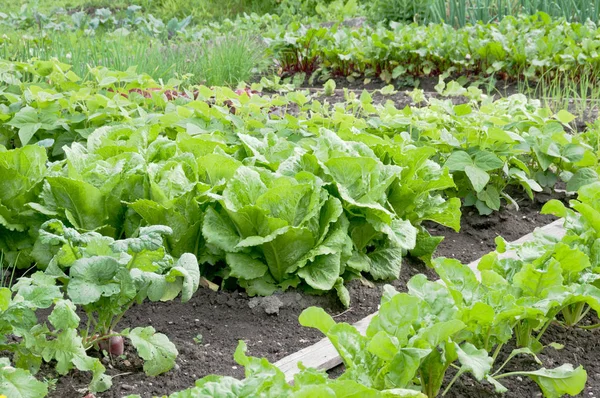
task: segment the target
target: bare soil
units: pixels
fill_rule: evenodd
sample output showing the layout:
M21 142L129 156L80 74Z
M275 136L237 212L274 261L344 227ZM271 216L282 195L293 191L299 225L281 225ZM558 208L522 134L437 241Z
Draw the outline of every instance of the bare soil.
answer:
M247 343L250 355L267 358L274 362L321 339L322 335L314 330L301 327L297 320L302 310L311 305L322 306L339 321L353 323L377 310L383 284L356 280L348 284L351 297L351 308L344 309L334 294L312 296L296 291L290 291L265 298L251 298L239 291L213 291L201 288L189 303L147 303L134 307L125 315L120 328L152 325L157 331L168 335L179 351L176 368L166 374L152 378L144 375L141 361L129 350L126 359L104 359L109 374L114 375L112 390L96 396L115 398L134 393L147 397L167 394L193 385L195 380L209 374L220 374L243 378L243 368L234 362L233 353L240 339ZM508 240L514 240L555 219L551 216L538 214L542 205L551 195L538 195L535 201L521 200L519 211L504 209L489 216L482 216L465 208L460 234L433 224L428 226L432 234L446 236L436 255L457 258L464 262L473 261L494 248L494 238L500 234ZM74 372L60 378L50 397L83 397L90 377L86 374ZM415 274L424 273L431 279L437 279L435 273L417 260L406 258L400 278L390 283L400 290L405 290L406 282ZM598 338L589 339L579 331L564 336L575 336L572 345L556 355L573 355L580 352L572 347L582 347L591 354L587 359L600 358L600 351L593 351ZM466 386L469 395L478 394L471 387ZM590 369L590 379L593 380L594 371ZM461 392L462 384L455 389ZM46 377L54 376L49 372Z

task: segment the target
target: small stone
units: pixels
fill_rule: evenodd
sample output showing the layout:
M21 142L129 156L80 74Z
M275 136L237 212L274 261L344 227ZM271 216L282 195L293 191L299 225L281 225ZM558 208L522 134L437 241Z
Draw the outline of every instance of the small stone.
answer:
M179 371L180 367L177 363L175 364L173 369L177 371L178 369Z
M121 387L124 390L131 391L135 389L135 387L131 385L126 384L122 384Z
M518 377L515 378L520 382L524 381L523 380L519 375Z
M174 323L171 321L169 321L168 324L171 325Z
M236 370L239 368L236 366L232 366L232 369Z
M193 320L196 322L200 322L200 320L198 319Z
M128 360L124 360L123 363L125 366L129 367L131 366L131 362Z

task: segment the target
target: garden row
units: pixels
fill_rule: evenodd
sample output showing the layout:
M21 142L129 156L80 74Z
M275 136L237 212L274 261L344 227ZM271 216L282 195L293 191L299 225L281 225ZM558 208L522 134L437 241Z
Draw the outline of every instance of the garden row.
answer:
M246 357L246 345L241 341L235 355L236 361L246 368L246 379L240 380L229 377L211 376L198 380L193 388L169 396L173 398L213 396L217 395L243 397L259 391L265 396L284 396L297 397L312 396L343 397L356 395L378 397L436 397L444 387L442 396L451 391L453 384L463 375L468 374L483 384L491 384L496 392L508 392L501 382L508 377L527 377L537 383L545 398L580 394L585 387L587 375L583 368L565 364L552 369L515 369L510 360L528 355L538 367L543 364L537 355L546 349L562 349L557 343L541 344L542 338L550 325L558 323L566 327L598 328L600 325L583 325L582 321L590 311L597 313L600 308L600 290L597 286L600 248L600 182L581 188L577 200L571 201L571 210L555 199L546 204L542 212L565 218L566 235L562 239L538 233L533 241L511 245L498 238L496 251L488 254L479 261L477 272L455 260L444 258L436 258L432 263L443 283L429 281L424 275L416 275L408 283L408 292L400 293L390 286L385 288L378 314L373 318L364 336L349 324L336 322L320 308L312 307L301 313L300 324L319 330L328 337L343 359L346 371L334 381L323 371L303 369L295 376L293 385L289 385L281 371L264 359ZM516 258L502 258L498 255L508 249L516 251Z
M507 17L499 23L487 24L480 23L458 29L442 24L421 25L391 24L391 28L365 25L357 28L340 25L329 28L314 26L305 26L298 23L263 33L284 73L305 73L308 77L315 73L322 78L339 76L356 78L378 78L386 82L401 78L420 77L452 72L480 77L494 75L499 79L517 79L535 81L541 77L551 80L559 73L568 73L575 79L587 78L595 81L599 57L597 50L600 43L597 38L598 28L594 23L574 24L552 19L542 12L535 15L517 18Z
M176 348L150 326L118 331L117 326L124 313L137 302L172 300L180 294L187 301L199 286L201 275L224 288L237 284L251 295L266 295L295 286L314 293L335 289L344 305L350 305L344 281L369 274L374 279L397 279L402 259L408 252L428 262L442 237L432 237L421 224L426 220L459 229L461 199L486 214L498 209L502 199L513 201L504 188L508 185L521 187L530 194L551 188L561 179L573 191L597 179L597 130L575 135L564 130L573 117L565 111L555 114L520 95L492 102L474 88L467 90L452 82L443 88L446 95L459 94L473 97L467 104L454 105L451 100L429 100L424 107L397 109L391 104L375 105L367 92L332 105L298 92L266 97L248 90L236 93L228 89L197 87L184 92L158 85L149 76L98 68L90 72L94 78L83 83L65 64L50 60L31 63L2 63L0 103L0 246L3 262L14 269L35 266L41 270L2 291L3 348L11 351L18 370L6 367L2 377L19 392L27 371L35 372L44 364L55 360L57 373L64 374L74 368L94 374L89 391L103 391L111 386L102 362L86 353L93 347L119 356L127 336L145 362L144 371L153 376L174 367ZM486 345L462 337L447 346L449 358L464 352L471 359L510 337L503 322L504 334ZM36 310L51 308L50 325L37 325ZM419 361L437 353L436 343L416 354ZM31 382L35 389L31 397L43 396L45 385ZM581 370L562 369L568 377L581 378ZM436 380L424 391L430 393L440 386ZM541 309L535 319L552 319ZM442 328L427 315L433 331ZM458 333L460 324L454 321L451 334ZM385 386L375 379L367 388ZM82 319L75 311L76 305L86 314ZM413 93L416 102L423 102L418 91ZM533 343L525 344L534 351L540 348ZM242 363L252 363L239 352ZM510 282L513 275L499 274Z
M80 74L85 72L87 63L124 68L137 64L143 69L142 59L127 59L127 67L118 63L130 53L146 55L139 47L170 57L173 68L160 67L147 71L162 78L189 73L197 57L193 54L206 50L202 46L194 48L186 44L209 40L217 46L221 37L227 36L229 41L243 41L257 52L264 51L258 41L248 40L249 35L262 38L266 43L266 52L284 75L303 73L307 79L324 81L331 77L346 77L352 79L377 78L387 82L398 79L411 84L412 79L453 73L483 78L491 76L499 80L518 80L532 83L539 80L552 81L567 73L571 79L589 88L597 81L598 51L598 28L594 22L571 23L540 13L532 16L508 17L497 23L479 23L457 29L445 24L420 25L392 23L390 27L366 24L356 27L339 24L324 28L321 23L308 20L283 23L277 15L260 16L255 15L199 26L189 25L190 20L163 22L149 15L139 14L138 8L130 7L122 18L114 18L109 10L99 11L91 18L82 12L72 15L72 22L39 19L40 30L23 30L7 36L0 45L5 58L22 61L35 57L46 59L57 56L63 62L69 62L69 57L77 56L75 68ZM256 61L256 68L266 71L269 65ZM19 17L12 21L6 20L6 25L18 25ZM115 56L111 57L101 51L111 51ZM186 51L175 51L178 46Z

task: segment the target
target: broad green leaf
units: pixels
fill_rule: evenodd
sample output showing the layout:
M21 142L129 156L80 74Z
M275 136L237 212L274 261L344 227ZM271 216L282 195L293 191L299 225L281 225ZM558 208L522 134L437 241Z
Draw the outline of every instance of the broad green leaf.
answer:
M0 287L0 312L3 312L7 310L10 304L11 300L12 294L11 290L7 287Z
M37 380L26 370L12 367L8 364L2 364L2 368L0 371L0 393L8 398L44 398L48 393L48 388L46 384Z
M401 293L394 296L387 302L381 305L378 316L378 327L398 339L400 344L406 344L414 322L418 319L420 312L420 299L404 293ZM374 330L368 334L377 332Z
M564 218L567 214L567 208L563 203L556 199L552 199L544 204L541 210L540 214L552 214L558 217Z
M433 262L434 268L449 289L459 292L462 298L466 303L467 305L471 305L480 300L482 292L481 289L480 284L474 272L466 265L455 259L445 258L436 258Z
M242 279L254 279L262 277L268 270L267 265L260 261L246 254L238 253L226 253L226 260L231 271L229 276Z
M373 252L366 253L370 261L369 272L375 280L397 279L399 276L402 264L402 256L403 254L402 249L388 246L390 245L377 248Z
M177 350L174 344L169 341L168 337L161 333L157 333L153 327L149 326L144 328L138 327L128 332L126 335L131 341L140 356L144 361L143 367L146 374L150 376L155 376L168 371L174 367L176 358L178 354Z
M67 286L67 292L70 299L77 305L84 305L96 302L103 296L111 296L117 294L120 290L120 284L114 279L120 266L116 259L106 256L99 256L95 257L78 259L70 268L70 280Z
M300 314L299 321L302 326L308 327L315 328L322 332L323 334L327 335L329 331L336 323L330 315L325 312L322 308L314 307L309 307Z
M90 184L83 181L62 177L48 177L47 180L50 185L57 206L65 210L66 217L75 227L87 230L93 230L106 224L107 216L106 201L99 189Z
M558 112L555 116L557 120L564 124L567 124L571 122L575 119L575 116L563 109Z
M417 374L422 359L428 355L432 350L426 350L410 348L402 348L404 349L391 351L388 355L393 355L393 357L386 366L385 370L385 384L387 388L403 388L409 386L414 378Z
M564 279L569 283L573 283L577 281L581 275L581 271L587 268L591 267L590 259L586 254L579 250L571 247L563 243L558 243L555 247L553 257L560 263L562 270Z
M313 236L309 230L305 228L290 228L286 233L277 236L273 241L264 243L262 247L264 254L270 273L277 282L283 281L288 273L294 271L294 267L298 261L310 251L314 247L315 241Z
M579 190L583 186L597 182L599 179L598 173L594 169L588 168L583 168L576 171L567 183L566 191L574 192Z
M466 166L473 166L474 163L471 157L467 152L461 151L455 151L449 156L444 165L451 171L465 171Z
M571 207L580 213L588 223L596 232L596 236L600 237L600 211L593 207L585 203L578 203L575 201L571 202Z
M417 334L410 341L410 345L420 348L434 348L443 343L455 334L465 328L465 324L461 321L456 319L443 322L443 321L436 322L427 327L421 328Z
M19 129L18 134L22 147L28 144L38 130L51 130L57 127L58 116L54 113L55 107L52 107L44 109L37 109L27 106L19 110L11 120L7 124Z
M461 365L461 369L469 372L473 374L477 380L481 381L488 375L491 370L494 359L489 356L488 352L484 349L478 349L473 345L469 343L464 343L461 347L456 343L456 351Z
M524 267L517 273L513 276L513 282L514 286L521 289L524 295L541 298L546 290L557 286L561 286L563 282L562 270L559 261L551 260L544 269L537 269L533 263L526 263Z
M477 198L482 201L491 209L496 210L500 210L501 202L500 195L496 187L489 185L483 190L477 194Z
M489 181L490 177L488 173L480 168L475 166L466 166L464 170L472 184L476 192L482 191Z
M190 253L184 253L178 260L174 267L169 272L170 275L176 275L180 278L182 278L181 284L181 289L182 293L181 298L182 303L190 300L192 296L198 289L200 281L200 272L198 262L195 256Z
M211 207L208 207L206 212L202 229L202 234L208 243L214 245L220 249L229 252L237 252L236 246L242 240L236 230L235 226L226 214L220 213Z
M522 374L529 377L537 383L546 398L558 398L566 394L574 396L582 392L585 387L587 376L586 372L581 365L575 369L569 364L565 364L555 369L547 369L543 368L532 372L522 372Z
M76 308L74 304L70 301L66 300L60 300L56 303L52 313L48 317L48 319L53 326L57 329L76 329L79 325L80 319L76 312Z
M484 150L480 150L475 153L474 160L474 165L479 168L485 171L489 171L499 169L505 164L499 157L492 153Z
M390 244L394 247L398 247L405 250L410 250L415 248L418 230L412 225L410 221L398 219L394 219L390 224L385 223L374 220L369 220L376 230L387 235L390 241Z
M244 166L237 169L233 177L227 184L227 186L223 194L226 207L231 210L236 211L247 205L256 203L256 201L267 189L266 185L262 182L259 172Z
M309 285L315 289L327 291L332 289L340 276L341 266L341 248L340 251L330 254L317 256L314 261L305 266L298 271L298 275Z

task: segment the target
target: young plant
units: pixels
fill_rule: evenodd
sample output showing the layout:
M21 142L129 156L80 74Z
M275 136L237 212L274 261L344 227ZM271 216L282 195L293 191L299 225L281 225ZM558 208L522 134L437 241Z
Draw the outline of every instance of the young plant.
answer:
M555 369L542 368L534 372L522 371L500 373L508 361L518 354L534 354L529 350L516 350L494 371L495 361L501 348L512 336L511 323L528 313L528 309L518 305L513 301L502 302L503 292L494 291L484 284L478 282L471 270L455 261L444 259L434 261L436 269L443 272L442 278L448 286L428 281L424 275L416 275L408 283L409 293L399 293L389 286L385 288L379 313L372 319L365 337L349 324L338 324L322 310L312 307L304 311L300 317L301 324L319 329L328 337L341 355L347 370L341 378L345 380L360 380L363 384L378 389L408 388L417 390L432 398L437 396L442 387L444 376L449 368L455 368L457 372L452 380L444 388L444 396L463 373L471 373L477 380L490 382L499 393L507 390L498 380L511 376L527 376L539 384L545 396L550 397L578 393L585 387L586 373L581 367L576 369L567 364Z
M161 226L141 227L137 237L117 241L94 232L79 233L74 229L66 227L58 220L50 220L41 227L39 242L56 253L45 272L45 276L55 278L63 284L67 297L76 305L81 307L86 315L86 327L80 332L85 350L95 347L117 356L124 352L123 337L127 337L145 361L144 369L148 375L156 375L170 370L174 365L177 351L167 337L155 331L152 327L118 330L117 325L129 308L148 299L152 301L171 301L180 294L183 302L188 301L199 286L200 276L198 264L195 256L186 253L176 260L164 252L163 236L172 233L170 228ZM17 287L25 286L33 280L21 279Z
M99 360L88 355L84 341L78 329L80 319L72 302L63 298L63 294L53 278L38 271L29 278L23 278L12 288L17 292L13 294L8 288L0 288L0 294L3 299L0 309L0 328L3 333L0 337L0 345L3 350L13 353L13 359L16 370L7 365L0 374L0 379L4 379L8 384L2 384L11 395L35 398L46 396L48 390L45 384L34 379L27 373L36 374L43 362L50 363L55 362L57 374L64 375L74 368L93 374L88 390L96 392L105 391L112 385L111 378L105 374L105 368ZM47 322L39 323L37 311L53 307ZM17 390L24 395L11 394ZM8 337L14 335L17 339Z
M245 378L241 380L226 376L210 375L196 381L195 386L191 388L171 394L168 398L180 398L202 396L213 396L216 390L220 396L243 397L251 396L259 390L263 396L300 398L304 397L323 396L334 398L349 398L359 396L363 396L375 398L427 398L416 390L402 389L392 389L380 391L361 382L342 377L335 380L330 380L326 372L310 368L301 367L301 371L294 377L294 383L288 383L283 372L264 358L250 357L246 355L247 346L244 342L240 341L234 355L236 362L240 365L245 367ZM131 395L126 398L140 398L140 395Z

